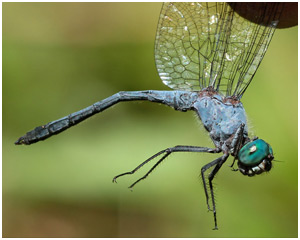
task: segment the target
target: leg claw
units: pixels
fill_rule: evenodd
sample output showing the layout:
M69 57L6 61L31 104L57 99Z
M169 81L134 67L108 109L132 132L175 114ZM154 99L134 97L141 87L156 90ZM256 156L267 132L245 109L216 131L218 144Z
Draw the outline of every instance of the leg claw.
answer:
M112 181L113 183L117 183L117 179L116 181L117 177L114 177Z

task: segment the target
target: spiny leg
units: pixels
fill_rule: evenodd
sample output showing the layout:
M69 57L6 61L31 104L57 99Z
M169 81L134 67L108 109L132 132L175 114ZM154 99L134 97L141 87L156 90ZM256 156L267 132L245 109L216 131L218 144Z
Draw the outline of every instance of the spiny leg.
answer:
M217 159L218 161L216 165L212 171L209 175L208 180L209 178L209 183L211 194L212 201L213 207L214 219L215 225L214 230L216 230L218 229L217 224L216 212L215 201L213 187L212 182L215 176L223 164L227 159L229 155L230 154L226 153L224 155Z
M150 161L155 158L162 154L164 154L152 168L142 177L132 184L129 188L131 188L140 181L146 178L162 161L169 155L174 152L200 152L215 153L219 153L221 150L217 148L216 149L212 148L193 146L183 146L179 145L171 148L168 148L157 153L151 157L149 158L134 169L132 171L123 173L123 174L118 175L113 178L113 182L115 182L118 177L130 174L134 174L137 170Z
M236 158L237 160L237 155L245 140L243 134L245 125L243 122L236 131L234 135L230 145L233 152L233 156L234 156L233 162L230 167L232 168L234 165Z
M166 152L166 150L163 150L159 152L149 158L143 162L134 169L132 171L123 173L118 175L114 177L112 181L116 183L117 183L116 179L122 176L130 174L134 174L137 170L150 161L160 155Z
M207 170L218 163L220 160L220 158L217 159L207 164L201 168L201 175L204 187L206 197L206 201L209 212L211 210L209 204L209 197L207 189L207 183L206 185L205 175L204 175L206 170Z
M220 149L214 149L202 147L192 146L176 146L176 147L165 149L166 153L151 169L142 177L132 184L129 188L131 188L135 185L140 181L146 178L161 162L169 155L173 152L204 152L213 153L217 153L221 151Z
M144 179L158 166L167 156L171 154L171 152L168 152L161 158L160 159L144 176L140 178L128 187L130 188L130 189L134 187L137 183Z

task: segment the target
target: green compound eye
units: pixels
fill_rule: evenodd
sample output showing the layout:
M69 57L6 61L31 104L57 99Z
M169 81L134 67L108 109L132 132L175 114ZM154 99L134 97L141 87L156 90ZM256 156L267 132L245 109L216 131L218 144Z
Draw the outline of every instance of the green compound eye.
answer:
M269 156L273 156L273 152L271 146L261 139L258 139L248 143L241 148L238 154L238 158L240 162L246 166L256 166L266 158Z

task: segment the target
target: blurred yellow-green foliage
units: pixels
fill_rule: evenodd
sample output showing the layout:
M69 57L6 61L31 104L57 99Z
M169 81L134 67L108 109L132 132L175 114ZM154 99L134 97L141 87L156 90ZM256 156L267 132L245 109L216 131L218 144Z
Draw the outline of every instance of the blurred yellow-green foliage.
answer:
M198 176L203 165L214 159L213 155L182 153L172 155L146 180L137 185L132 192L126 188L150 168L150 164L139 173L119 179L118 184L111 184L113 176L132 169L151 155L165 148L180 145L212 146L210 139L192 112L181 113L161 105L150 103L122 103L49 140L29 146L14 146L14 141L29 130L78 110L122 90L167 89L160 80L156 72L153 53L156 27L161 7L161 3L3 3L3 166L3 237L298 237L298 224L297 187L298 163L297 122L298 108L297 103L298 27L276 31L264 60L243 99L244 106L248 115L252 133L266 140L274 149L276 161L271 172L251 179L229 169L230 158L215 178L219 231L213 231L213 214L207 211L202 184Z

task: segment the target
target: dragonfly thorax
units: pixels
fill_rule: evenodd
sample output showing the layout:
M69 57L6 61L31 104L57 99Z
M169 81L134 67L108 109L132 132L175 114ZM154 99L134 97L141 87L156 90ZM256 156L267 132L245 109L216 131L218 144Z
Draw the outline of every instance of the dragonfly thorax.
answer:
M235 99L234 98L232 102L227 96L226 98L211 88L207 88L199 92L199 96L197 100L194 104L194 107L203 124L205 128L209 133L211 138L216 146L221 149L224 149L223 145L231 139L239 127L243 124L244 126L244 130L243 134L246 139L248 135L247 120L245 111L241 102Z

